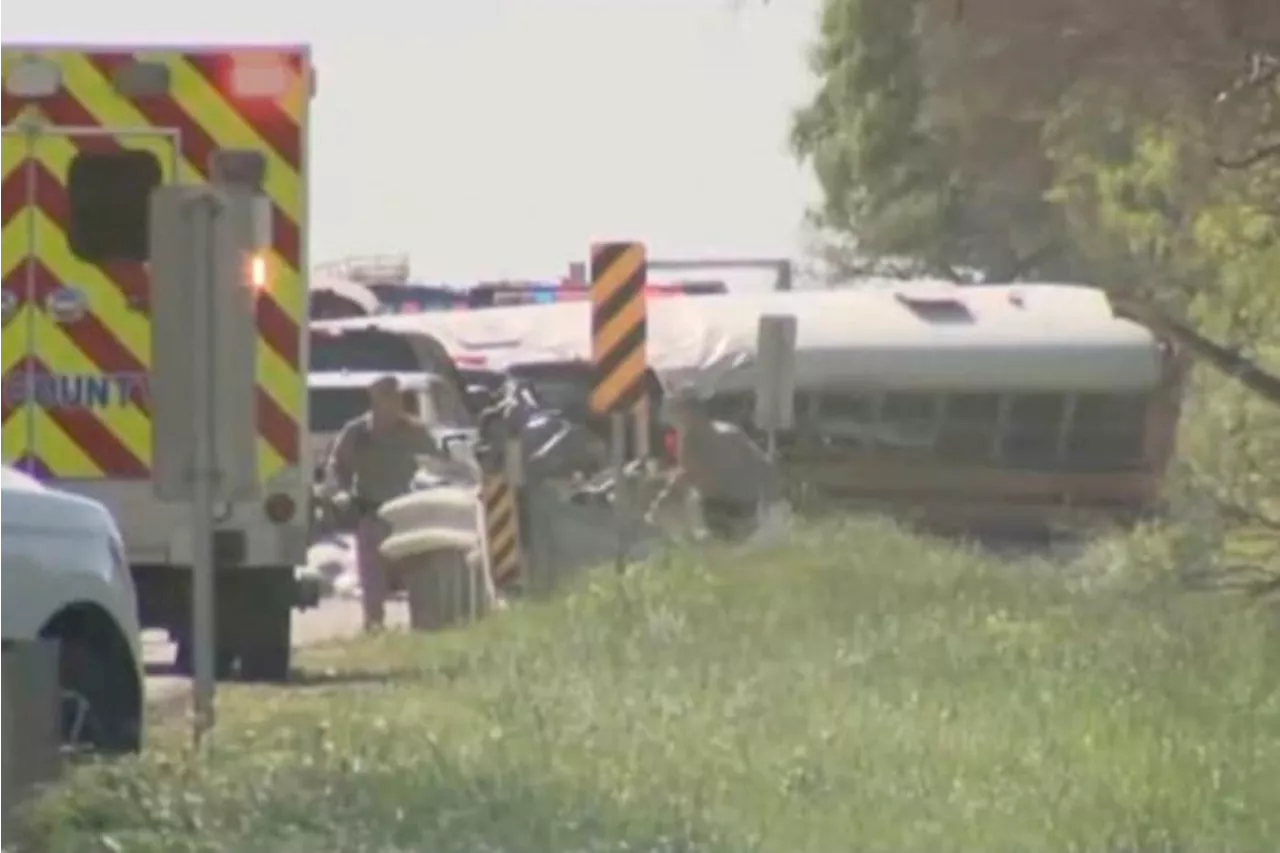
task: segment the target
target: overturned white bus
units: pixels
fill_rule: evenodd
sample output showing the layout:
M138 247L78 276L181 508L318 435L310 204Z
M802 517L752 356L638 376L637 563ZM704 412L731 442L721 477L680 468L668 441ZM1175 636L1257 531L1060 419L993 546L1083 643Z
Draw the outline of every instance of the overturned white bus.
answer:
M1136 323L1115 317L1105 293L1085 286L1044 284L972 286L921 282L884 284L875 288L717 296L653 301L649 307L649 362L665 388L692 387L709 400L718 417L751 426L757 324L761 314L791 314L798 318L796 428L779 442L784 463L796 494L806 501L850 503L889 510L952 529L1030 532L1097 522L1126 522L1156 508L1179 416L1184 363L1173 347ZM377 320L380 330L397 335L431 334L460 365L513 371L552 390L557 399L584 401L590 382L589 305L570 303Z

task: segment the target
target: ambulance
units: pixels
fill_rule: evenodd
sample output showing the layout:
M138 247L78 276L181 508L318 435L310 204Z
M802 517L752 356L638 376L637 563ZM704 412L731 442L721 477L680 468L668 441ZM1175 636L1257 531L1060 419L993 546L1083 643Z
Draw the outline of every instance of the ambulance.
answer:
M186 506L158 502L151 483L153 437L148 398L149 367L167 354L151 351L148 210L152 190L173 183L248 186L270 201L271 236L268 247L245 268L259 291L257 302L257 464L262 482L261 499L218 506L214 541L218 622L217 671L253 680L283 680L289 673L291 609L312 604L293 567L305 559L308 530L310 473L306 373L308 289L306 249L308 108L316 87L308 48L294 45L211 47L134 45L60 46L4 43L3 54L3 462L57 488L99 500L112 511L123 534L144 627L166 629L178 647L178 670L189 671L191 659L190 572L192 537Z

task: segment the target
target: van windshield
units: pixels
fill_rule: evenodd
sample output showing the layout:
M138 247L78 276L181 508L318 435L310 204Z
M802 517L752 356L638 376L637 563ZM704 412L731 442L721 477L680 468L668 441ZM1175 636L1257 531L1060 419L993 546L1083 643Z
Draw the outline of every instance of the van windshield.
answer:
M310 361L309 368L311 372L365 371L410 373L419 372L423 369L411 344L399 336L375 330L355 330L334 334L315 332L310 337Z

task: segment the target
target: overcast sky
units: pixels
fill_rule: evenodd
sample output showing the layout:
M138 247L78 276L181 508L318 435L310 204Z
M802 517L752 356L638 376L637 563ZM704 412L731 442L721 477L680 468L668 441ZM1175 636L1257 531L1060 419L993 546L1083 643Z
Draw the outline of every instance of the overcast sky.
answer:
M416 272L428 279L557 274L595 238L645 239L653 256L797 253L800 217L814 185L785 149L789 112L812 88L802 57L816 18L817 0L600 0L371 0L331 4L290 0L220 0L212 4L177 4L155 0L72 1L54 4L10 3L3 18L4 40L307 41L314 46L319 83L313 125L312 260L363 252L410 250Z

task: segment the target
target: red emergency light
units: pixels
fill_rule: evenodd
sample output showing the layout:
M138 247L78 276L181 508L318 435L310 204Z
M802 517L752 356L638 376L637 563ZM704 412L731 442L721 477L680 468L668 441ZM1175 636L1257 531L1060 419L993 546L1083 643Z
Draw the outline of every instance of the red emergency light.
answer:
M665 427L662 433L661 442L665 453L669 461L679 461L679 436L676 430L670 427Z

